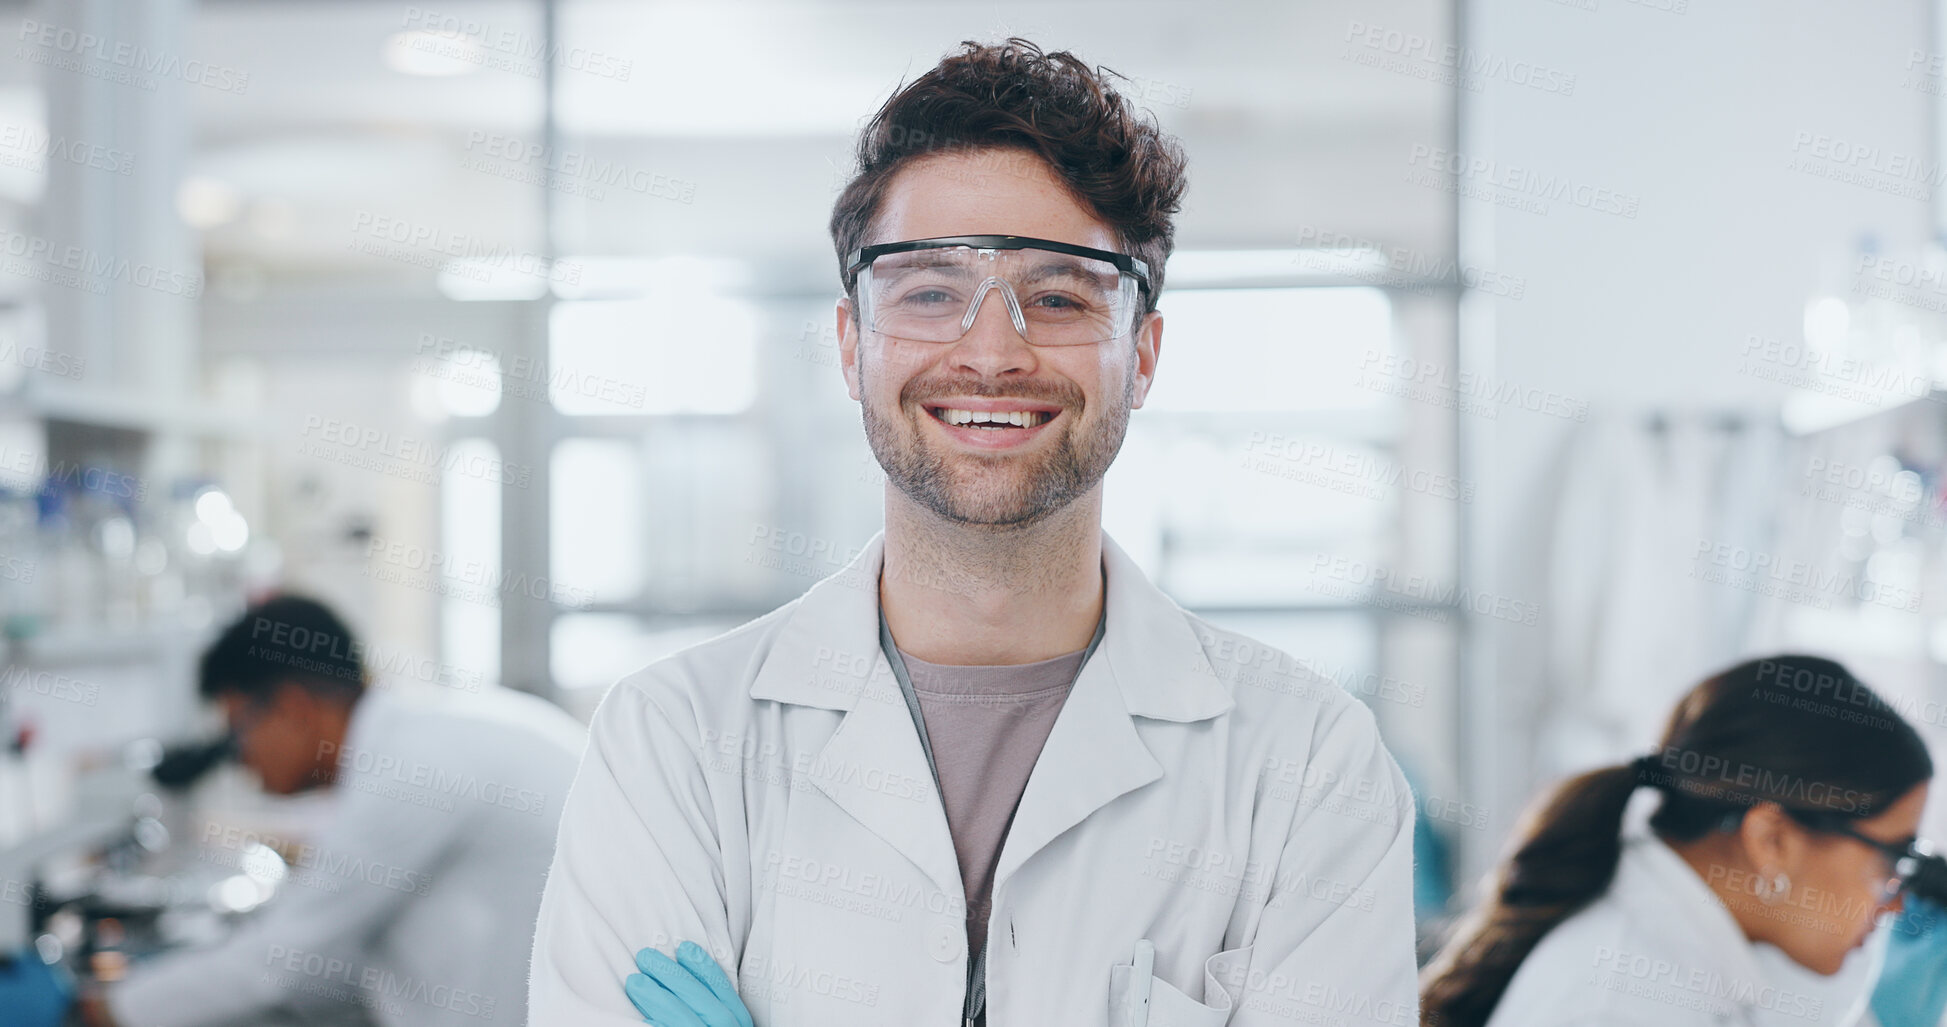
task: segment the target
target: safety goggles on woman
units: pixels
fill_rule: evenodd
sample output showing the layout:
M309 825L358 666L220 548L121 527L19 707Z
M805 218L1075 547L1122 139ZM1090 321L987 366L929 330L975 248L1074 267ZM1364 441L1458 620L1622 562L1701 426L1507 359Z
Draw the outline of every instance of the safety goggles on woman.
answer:
M1851 826L1851 817L1824 811L1811 811L1786 808L1785 812L1795 821L1814 831L1841 836L1870 846L1882 859L1884 874L1874 876L1880 904L1891 902L1906 887L1930 854L1924 843L1914 838L1893 842L1884 841L1867 836Z

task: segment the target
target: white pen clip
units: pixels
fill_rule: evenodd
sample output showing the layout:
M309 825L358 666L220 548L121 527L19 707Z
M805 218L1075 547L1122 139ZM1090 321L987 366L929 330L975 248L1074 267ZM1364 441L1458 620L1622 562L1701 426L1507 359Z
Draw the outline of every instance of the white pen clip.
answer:
M1128 1027L1147 1027L1149 1020L1149 1007L1153 977L1154 949L1153 943L1146 939L1139 939L1134 948L1132 975L1133 998L1130 1007L1131 1022Z

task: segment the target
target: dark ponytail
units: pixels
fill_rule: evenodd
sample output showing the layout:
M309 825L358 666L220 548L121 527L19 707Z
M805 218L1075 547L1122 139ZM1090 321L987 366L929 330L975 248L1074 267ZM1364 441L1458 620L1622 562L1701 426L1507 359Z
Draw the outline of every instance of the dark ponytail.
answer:
M1521 963L1545 933L1606 889L1620 860L1620 822L1639 778L1636 763L1584 773L1563 783L1526 811L1513 832L1519 842L1499 867L1488 888L1493 899L1476 906L1455 924L1450 940L1422 973L1422 1022L1439 1026L1484 1024Z
M1683 842L1704 836L1734 813L1761 802L1775 802L1790 810L1835 812L1854 818L1871 817L1932 776L1932 762L1917 731L1840 664L1819 658L1786 655L1738 664L1698 684L1676 704L1654 753L1626 764L1584 773L1553 788L1516 823L1508 853L1486 884L1486 899L1455 923L1447 943L1421 973L1422 1022L1429 1027L1479 1027L1486 1023L1521 964L1549 930L1607 891L1621 857L1621 820L1638 784L1656 787L1663 798L1649 825L1660 837Z

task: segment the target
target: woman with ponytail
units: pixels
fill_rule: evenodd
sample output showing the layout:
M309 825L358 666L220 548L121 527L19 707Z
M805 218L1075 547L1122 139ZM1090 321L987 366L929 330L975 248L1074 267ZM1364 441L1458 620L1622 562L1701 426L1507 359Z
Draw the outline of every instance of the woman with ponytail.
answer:
M1902 907L1901 889L1933 768L1923 740L1892 708L1835 661L1787 655L1738 664L1698 684L1675 706L1657 746L1635 760L1569 778L1525 812L1480 904L1459 920L1448 941L1422 973L1422 1018L1426 1027L1557 1027L1561 1025L1716 1025L1819 1020L1818 999L1766 978L1753 947L1762 941L1816 974L1832 975L1869 936L1879 915ZM1644 827L1625 829L1625 813L1640 788L1658 793Z

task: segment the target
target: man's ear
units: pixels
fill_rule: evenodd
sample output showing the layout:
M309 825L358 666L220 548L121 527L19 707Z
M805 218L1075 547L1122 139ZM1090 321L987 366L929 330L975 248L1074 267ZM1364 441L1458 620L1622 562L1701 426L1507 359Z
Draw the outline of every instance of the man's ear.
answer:
M858 339L857 323L851 301L842 295L837 301L835 311L837 338L841 360L840 369L846 383L849 396L856 401L862 401L862 389L859 375L857 347Z
M1144 316L1135 334L1136 359L1135 378L1131 408L1141 408L1148 392L1153 384L1156 368L1160 358L1163 329L1163 314L1159 311L1153 311Z

